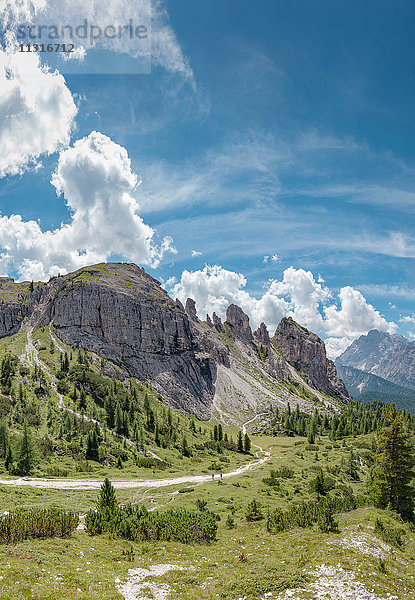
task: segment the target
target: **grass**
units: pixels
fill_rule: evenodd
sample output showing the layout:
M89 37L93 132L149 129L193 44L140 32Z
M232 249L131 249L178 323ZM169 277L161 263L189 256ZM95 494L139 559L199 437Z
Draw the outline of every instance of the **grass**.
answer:
M262 436L253 438L253 442L271 452L272 458L265 464L236 478L195 486L186 484L155 489L117 491L118 501L143 501L150 509L187 508L195 511L197 500L206 500L208 510L212 510L220 516L217 541L208 545L187 546L177 543L132 543L106 536L89 537L82 531L78 531L68 540L30 540L11 546L0 546L0 599L72 600L122 600L116 588L116 581L126 581L128 569L160 564L181 565L191 570L169 572L154 582L171 585L171 599L198 600L202 597L232 600L246 596L248 600L258 599L266 593L303 585L306 573L321 564L338 566L353 572L366 587L384 596L389 592L404 600L413 599L415 592L415 534L393 514L367 507L338 516L340 534L323 534L315 528L297 529L274 535L265 532L265 521L248 523L245 518L246 505L253 497L257 498L266 512L267 505L286 507L291 501L315 497L307 486L319 465L340 463L351 447L369 443L369 436L346 440L346 446L325 441L318 443L320 459L316 461L314 452L307 452L305 438L274 438ZM16 506L57 505L82 512L94 504L97 492L53 491L14 488L0 491L0 505L2 510ZM381 543L381 538L375 534L375 521L378 516L390 527L400 528L404 542L401 547L387 550L380 569L378 556L347 547L341 540L367 536L375 545ZM293 478L280 478L279 488L275 490L261 481L272 470L285 465L294 469ZM358 493L364 484L349 482L340 471L336 485L349 485ZM230 514L234 519L236 528L228 528L227 518ZM186 488L194 489L193 493L177 493Z

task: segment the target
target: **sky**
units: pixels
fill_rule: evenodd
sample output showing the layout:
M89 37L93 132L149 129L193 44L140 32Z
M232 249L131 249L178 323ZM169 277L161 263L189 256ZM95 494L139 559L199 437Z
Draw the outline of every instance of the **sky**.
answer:
M47 280L50 276L106 260L137 262L162 283L174 298L194 297L200 318L214 311L223 318L230 301L242 306L255 329L264 320L272 334L282 316L291 316L323 337L333 358L355 339L374 328L415 338L415 216L415 101L415 41L412 29L415 7L412 1L266 0L212 0L203 3L192 0L90 0L86 9L80 0L6 0L0 53L0 273L21 280ZM93 46L76 39L76 55L67 61L45 54L17 52L16 30L19 23L80 23L85 19L99 27L132 19L149 27L147 40L97 40Z

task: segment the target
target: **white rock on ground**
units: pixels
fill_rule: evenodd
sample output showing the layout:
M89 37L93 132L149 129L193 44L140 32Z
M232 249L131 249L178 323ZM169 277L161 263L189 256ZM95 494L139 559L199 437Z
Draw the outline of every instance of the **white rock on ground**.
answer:
M168 571L177 570L189 570L184 566L165 564L151 566L147 569L142 568L132 569L128 570L128 578L127 582L117 586L118 592L127 600L168 600L171 589L168 584L160 584L152 582L144 582L149 577L159 577L165 575ZM146 591L151 595L144 595Z
M323 564L317 567L316 570L308 573L311 576L316 577L316 580L301 588L287 590L276 598L279 600L303 600L302 592L307 593L307 599L311 592L313 600L397 600L397 596L389 594L386 596L380 596L372 590L368 590L362 583L357 580L354 572L345 570L340 567L327 566Z

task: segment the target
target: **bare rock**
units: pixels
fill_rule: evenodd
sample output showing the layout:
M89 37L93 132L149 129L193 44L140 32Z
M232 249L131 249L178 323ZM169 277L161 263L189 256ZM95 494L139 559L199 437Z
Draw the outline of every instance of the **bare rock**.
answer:
M229 326L231 335L235 339L239 339L244 342L249 344L253 344L253 338L248 316L243 312L241 308L234 304L232 304L227 308L226 318L226 322Z
M188 315L193 318L197 318L196 304L194 300L190 298L189 297L186 301L186 303L185 310Z
M351 398L342 380L337 377L336 369L334 363L327 359L324 342L315 334L309 331L295 322L292 318L284 318L278 326L275 335L275 342L280 349L285 359L297 370L307 375L310 383L313 387L330 395L336 396L345 400Z

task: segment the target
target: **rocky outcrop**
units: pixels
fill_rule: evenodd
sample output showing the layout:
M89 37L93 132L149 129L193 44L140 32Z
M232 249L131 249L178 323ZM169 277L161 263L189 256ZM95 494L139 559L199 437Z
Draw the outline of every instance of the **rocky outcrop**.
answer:
M194 300L190 298L189 297L186 301L186 303L185 310L188 315L193 318L197 318L196 304Z
M315 334L310 332L305 328L296 323L292 318L284 318L278 326L274 337L276 345L281 351L285 359L297 370L305 374L308 378L310 384L319 390L323 391L329 395L333 395L342 399L347 399L350 397L344 384L337 376L335 365L331 360L327 359L324 342Z
M248 316L243 312L241 308L234 304L231 304L228 308L226 314L226 323L229 327L230 333L233 339L238 339L245 343L253 344L253 338Z
M221 320L220 317L217 316L215 312L213 312L212 318L214 327L215 327L218 332L224 332L225 330Z
M254 339L257 344L261 346L268 347L271 345L271 342L269 334L266 325L262 322L259 327L253 334Z
M336 360L336 364L355 368L375 375L397 385L415 389L415 342L411 342L403 336L395 334L390 334L376 330L371 330L367 335L361 336L350 345Z

